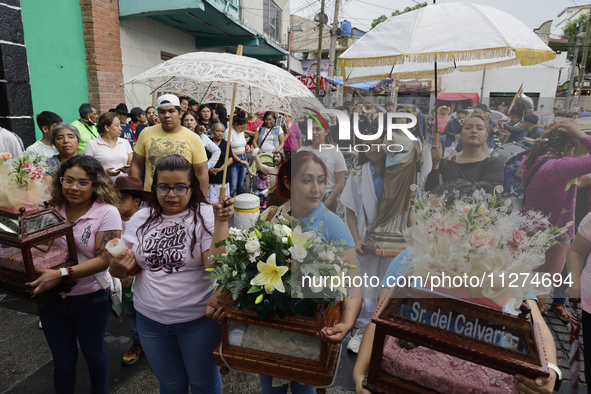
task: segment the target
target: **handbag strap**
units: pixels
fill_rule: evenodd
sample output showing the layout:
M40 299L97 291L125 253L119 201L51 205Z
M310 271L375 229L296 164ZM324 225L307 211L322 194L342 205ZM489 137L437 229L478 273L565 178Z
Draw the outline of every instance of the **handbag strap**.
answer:
M95 278L103 288L105 290L110 290L111 286L109 284L105 279L100 273L96 273L92 275L95 277ZM77 252L78 262L81 263L88 260L83 254L78 251Z
M524 192L523 205L525 205L526 201L526 194L527 188L540 168L547 162L552 158L550 157L546 157L545 159L540 162L535 166L527 179L524 184Z
M265 141L270 133L271 133L272 129L271 127L268 132L265 135L261 143L260 144L259 148L263 146Z

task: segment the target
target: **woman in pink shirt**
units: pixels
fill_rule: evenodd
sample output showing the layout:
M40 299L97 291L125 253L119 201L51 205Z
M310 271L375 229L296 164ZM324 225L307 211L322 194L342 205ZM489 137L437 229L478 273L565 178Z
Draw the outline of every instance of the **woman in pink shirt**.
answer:
M286 119L288 123L289 130L289 134L285 138L284 149L287 159L291 156L292 152L296 152L301 146L301 142L302 138L301 131L299 127L297 122L292 123L290 115L286 115Z
M452 118L449 114L449 107L445 106L440 106L438 110L437 121L437 129L435 129L435 119L433 122L433 128L434 132L439 133L439 140L440 146L443 146L446 137L445 133L445 128L448 123Z
M577 189L581 182L583 175L591 173L591 156L578 158L574 157L574 152L580 142L591 152L591 137L582 132L579 126L574 120L564 118L551 125L550 130L544 134L542 139L537 141L532 147L528 156L524 158L521 166L525 200L520 212L533 211L538 211L549 218L550 223L557 227L564 227L568 225L568 232L558 239L560 242L547 249L545 263L535 271L552 275L561 274L565 264L567 251L575 234L574 222L575 218L575 206ZM551 307L560 315L562 320L568 320L569 314L564 305L564 295L557 296L556 288L554 294L554 301ZM539 297L539 306L542 313L546 312L545 297ZM530 179L531 174L537 170L534 176Z
M46 339L52 352L54 364L54 384L56 393L75 393L76 367L79 344L88 366L92 393L108 393L108 357L103 343L111 306L109 294L98 281L94 274L101 275L108 283L112 280L107 271L109 259L105 249L107 242L120 236L122 225L117 206L121 196L99 162L94 157L79 155L63 162L54 175L51 204L72 224L79 264L67 269L53 270L39 270L40 277L30 284L35 295L47 290L60 283L76 283L69 292L54 296L38 309ZM65 237L54 240L53 247L67 248Z
M192 165L180 155L171 155L162 159L155 170L152 195L148 208L141 210L133 216L127 225L123 240L127 247L124 252L111 262L111 274L123 279L136 263L141 267L141 272L136 278L134 285L134 303L140 340L151 367L159 381L161 393L187 393L190 387L192 393L207 394L222 394L222 386L219 372L212 353L221 341L221 328L213 321L205 317L205 308L214 291L210 288L216 281L203 279L207 274L205 269L213 267L207 257L225 252L225 247L215 247L216 243L229 237L227 221L233 212L232 200L225 199L226 207L221 203L209 205L200 189L199 182Z

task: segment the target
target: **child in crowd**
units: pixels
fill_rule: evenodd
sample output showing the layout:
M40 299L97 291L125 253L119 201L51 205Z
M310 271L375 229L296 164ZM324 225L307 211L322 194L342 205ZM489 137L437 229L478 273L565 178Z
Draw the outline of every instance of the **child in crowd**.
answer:
M212 204L218 202L223 179L223 172L225 167L231 165L233 161L233 152L231 146L229 149L228 163L225 163L225 155L227 144L227 142L223 139L225 131L225 127L222 123L217 123L212 126L212 142L218 146L221 152L221 154L215 166L209 170L209 184L207 197L207 201ZM230 174L228 170L226 180L226 196L230 192L229 185Z
M142 201L146 201L150 198L151 193L144 190L143 184L139 179L132 177L121 177L116 179L115 184L122 196L121 205L119 209L122 221L123 233L131 218L139 211ZM133 287L134 277L131 276L122 280L121 283L125 293L123 297L123 303L124 311L130 322L130 337L133 342L131 347L127 353L123 356L122 363L125 365L131 365L137 362L143 353L143 349L139 337L136 321L136 314L133 303Z
M31 156L51 157L57 155L59 152L52 143L52 135L53 127L57 124L63 122L62 118L58 114L48 111L42 111L36 118L37 124L43 135L43 137L27 148L26 152Z
M268 190L270 181L269 174L263 172L259 169L256 173L251 170L247 163L245 165L250 175L254 177L255 179L256 190L254 192L255 195L261 197L262 195L261 207L266 207L267 200L268 194Z

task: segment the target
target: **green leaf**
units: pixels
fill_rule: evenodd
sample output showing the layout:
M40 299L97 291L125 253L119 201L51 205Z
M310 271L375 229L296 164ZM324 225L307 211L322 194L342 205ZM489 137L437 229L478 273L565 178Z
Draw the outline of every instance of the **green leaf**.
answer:
M259 292L263 290L264 289L260 286L253 285L248 291L247 294L255 293Z

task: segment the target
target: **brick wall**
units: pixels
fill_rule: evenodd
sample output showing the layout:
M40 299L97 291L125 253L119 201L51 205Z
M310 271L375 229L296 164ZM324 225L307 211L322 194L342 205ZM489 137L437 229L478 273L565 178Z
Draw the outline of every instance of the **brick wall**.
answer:
M123 81L123 70L121 49L118 0L80 0L85 40L86 58L88 70L89 92L89 101L95 105L100 113L105 113L111 108L115 108L117 104L125 102L124 89L120 85Z

